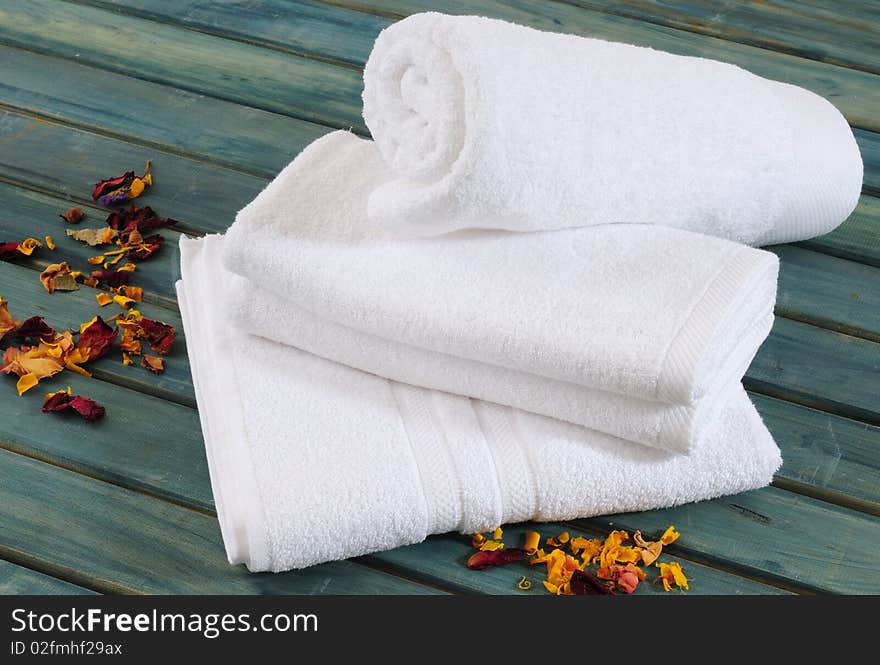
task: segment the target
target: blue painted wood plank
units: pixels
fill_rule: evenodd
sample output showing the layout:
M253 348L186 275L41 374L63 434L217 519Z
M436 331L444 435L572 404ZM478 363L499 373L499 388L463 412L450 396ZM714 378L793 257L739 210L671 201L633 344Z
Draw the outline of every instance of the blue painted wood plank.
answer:
M84 65L80 63L0 45L0 101L4 106L17 108L32 114L176 153L266 177L272 177L309 143L331 130L324 126L163 85Z
M877 398L877 379L880 374L880 347L876 343L791 320L777 317L771 334L759 350L744 379L746 387L761 393L873 424L880 424L880 402Z
M780 257L781 262L778 286L776 309L778 315L805 321L815 325L880 342L880 269L790 245L779 245L770 249Z
M862 196L855 211L845 223L830 233L823 236L798 243L800 246L871 265L880 268L880 199L869 196Z
M715 3L698 0L616 0L612 2L601 0L562 0L578 6L751 45L880 74L880 60L877 56L877 44L880 39L877 24L880 17L875 3L860 0L836 1L832 3L805 2L801 0L748 1Z
M0 4L0 42L53 55L59 55L142 79L172 84L177 87L339 128L354 127L365 133L360 107L361 75L355 70L208 35L177 27L57 0L32 0L26 3L2 0Z
M614 515L590 520L587 524L660 534L671 523L684 535L668 551L671 556L680 551L709 562L713 558L702 559L699 554L716 547L730 554L725 563L750 574L762 574L781 583L790 581L814 591L850 594L880 594L880 575L876 574L877 549L880 545L880 531L877 527L877 518L772 487L711 501L685 505L660 511Z
M350 562L338 562L282 574L249 574L241 567L228 565L215 518L4 450L0 450L0 473L5 480L0 485L0 555L12 552L21 560L25 557L37 567L68 571L80 578L89 578L91 587L111 592L174 593L272 594L411 594L438 593L435 589ZM34 528L37 515L39 528Z
M0 595L84 595L95 594L91 590L15 564L4 560L0 560Z

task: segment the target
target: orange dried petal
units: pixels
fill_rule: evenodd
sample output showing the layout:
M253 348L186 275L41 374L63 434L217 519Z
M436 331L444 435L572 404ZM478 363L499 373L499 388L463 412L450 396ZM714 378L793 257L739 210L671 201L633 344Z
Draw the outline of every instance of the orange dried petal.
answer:
M659 540L663 545L668 545L676 541L680 537L680 533L676 531L674 526L669 526L666 530L661 536Z
M99 306L103 307L113 302L113 297L108 294L104 292L99 292L95 297L97 302Z

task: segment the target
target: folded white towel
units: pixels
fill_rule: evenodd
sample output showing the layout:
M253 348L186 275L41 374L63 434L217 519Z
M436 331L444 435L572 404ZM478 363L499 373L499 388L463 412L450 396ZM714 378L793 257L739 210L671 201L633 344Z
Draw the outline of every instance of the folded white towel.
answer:
M673 450L687 450L742 375L771 326L778 262L774 254L686 231L647 225L615 225L528 234L476 230L420 240L397 239L366 219L368 194L391 177L374 143L340 131L314 142L239 214L228 234L224 259L227 267L251 281L245 291L228 289L233 319L247 330L387 378L504 404L579 424L634 441Z
M216 306L216 287L239 279L225 272L219 260L222 237L210 236L201 240L181 240L181 275L178 290L217 510L230 563L245 563L252 571L281 571L418 542L431 533L481 531L509 521L560 520L605 513L657 508L767 485L780 463L779 451L741 387L689 455L675 455L622 441L593 431L505 407L392 382L231 328L223 310Z
M843 221L856 206L862 182L862 160L846 119L826 100L804 89L760 78L735 66L711 60L679 56L642 47L540 31L492 19L431 13L414 15L381 32L365 68L364 119L396 176L370 196L370 217L401 234L433 235L460 228L547 229L633 221L678 227L754 244L792 241L826 233Z

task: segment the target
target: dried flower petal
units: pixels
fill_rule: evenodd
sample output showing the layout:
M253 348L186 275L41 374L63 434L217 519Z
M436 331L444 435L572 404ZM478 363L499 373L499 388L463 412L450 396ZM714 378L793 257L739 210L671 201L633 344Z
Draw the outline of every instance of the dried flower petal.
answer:
M32 346L36 345L41 341L54 341L56 334L55 330L44 321L42 317L34 316L25 320L15 329L10 332L10 341L16 341L27 344Z
M467 567L472 570L481 570L524 560L528 557L528 552L521 548L509 548L492 551L479 551L470 556L467 562Z
M56 247L56 246L53 239L50 235L46 235L44 239L46 245L49 249L50 250L54 251Z
M540 534L535 531L530 531L525 534L524 543L524 549L528 551L533 553L537 551L540 540Z
M498 540L500 540L503 536L503 531L501 527L499 526L494 530L493 535L493 539Z
M124 243L132 232L136 231L141 235L150 231L176 224L177 220L159 217L150 206L138 207L133 205L126 209L111 213L106 220L108 226L119 231Z
M60 391L48 394L41 409L43 413L58 412L69 408L74 410L80 414L85 421L89 422L93 422L105 414L105 408L91 399L77 395L72 395L69 386L66 391Z
M148 161L142 176L137 177L133 171L129 171L120 176L104 180L96 184L92 193L92 198L103 205L109 205L121 201L136 198L141 194L146 186L152 185L152 177L150 171L150 162Z
M143 318L138 321L139 329L139 335L146 340L152 350L162 355L168 354L176 338L176 329L166 323Z
M26 392L38 384L39 379L35 373L29 373L20 377L16 385L18 395L21 396Z
M666 562L659 562L654 565L660 569L660 574L653 582L662 581L665 591L670 591L672 583L685 590L689 589L687 577L684 574L680 564L676 562L664 563Z
M30 257L34 250L35 249L43 246L41 242L33 238L27 238L20 243L19 242L18 251L22 254Z
M90 246L95 246L112 243L118 236L118 232L108 227L98 228L66 229L66 234L73 239L83 242Z
M631 594L637 587L642 578L644 580L644 573L634 566L628 564L627 566L619 565L613 566L610 571L610 579L616 583L616 588L627 594Z
M86 361L93 361L106 355L116 338L118 333L117 329L112 328L106 324L100 316L96 316L90 321L81 325L81 330L79 339L76 346L80 350Z
M156 374L162 374L164 371L164 362L162 358L145 354L142 357L142 366Z
M164 240L161 235L156 234L143 239L142 242L126 245L127 251L126 257L130 259L140 261L147 260L161 248Z
M492 540L487 540L478 547L482 551L494 551L499 550L504 548L504 543L500 541Z
M485 536L481 533L477 533L472 536L472 547L479 548L486 540Z
M106 269L102 269L98 270L94 270L90 274L91 277L105 283L111 287L118 287L123 285L127 285L130 278L130 271Z
M127 353L123 351L122 354L123 361L123 365L129 366L134 364L133 360L131 358Z
M51 294L56 290L63 291L69 291L78 290L78 286L66 261L61 263L51 264L41 273L40 280L47 292Z
M674 526L669 526L666 530L661 536L659 540L664 545L669 545L674 542L680 537L680 533L676 531Z
M120 288L120 293L131 300L135 302L143 302L143 291L142 287L138 287L129 285L125 285Z
M108 294L104 292L101 292L95 295L98 306L103 307L113 302L113 297Z
M68 210L69 211L59 216L67 222L73 224L78 224L83 218L86 214L80 209L75 207Z
M0 300L0 340L10 331L17 327L17 323L9 312L8 309L8 301Z
M517 583L517 588L521 590L527 590L531 589L532 585L531 581L530 581L523 575Z
M573 595L616 595L611 589L594 575L589 572L581 570L576 570L572 575L570 582L570 590Z

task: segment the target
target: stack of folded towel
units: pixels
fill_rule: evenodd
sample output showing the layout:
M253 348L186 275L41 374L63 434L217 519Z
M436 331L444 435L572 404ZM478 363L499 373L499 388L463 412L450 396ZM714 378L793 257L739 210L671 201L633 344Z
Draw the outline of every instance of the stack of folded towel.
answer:
M284 570L418 542L433 532L485 530L509 521L563 519L668 506L764 486L781 463L778 449L740 385L741 378L772 325L778 264L775 255L740 244L788 241L827 232L846 218L856 204L862 179L862 162L848 124L826 100L799 88L762 79L731 65L626 45L547 33L479 17L451 17L433 13L412 16L381 33L365 70L364 115L375 141L336 131L309 145L238 217L226 235L181 241L182 280L178 287L217 508L229 559L255 570Z

